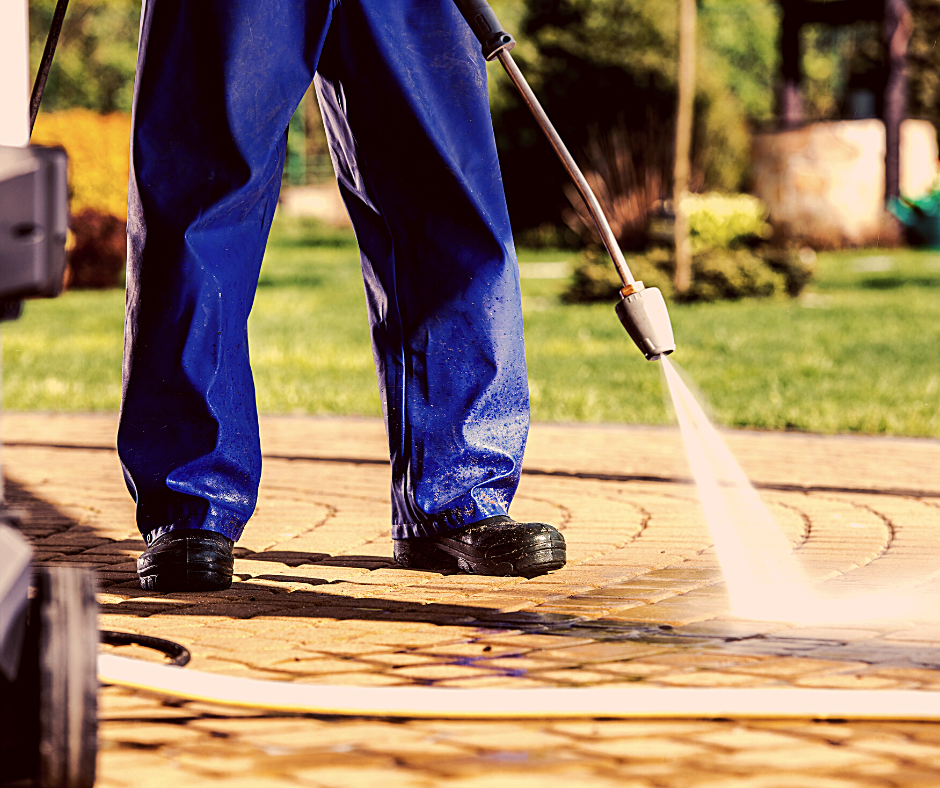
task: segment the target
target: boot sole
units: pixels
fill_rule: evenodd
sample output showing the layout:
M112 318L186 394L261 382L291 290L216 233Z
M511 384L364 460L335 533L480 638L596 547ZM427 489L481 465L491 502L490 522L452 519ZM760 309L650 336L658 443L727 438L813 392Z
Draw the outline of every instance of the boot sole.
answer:
M560 569L566 564L566 550L563 536L558 532L536 534L522 538L510 546L499 549L479 550L458 540L443 536L396 540L394 544L394 556L397 563L404 567L436 571L457 571L469 574L496 576L519 576L530 578Z
M232 557L221 555L215 542L210 547L184 542L167 547L156 554L144 553L138 560L138 572L141 588L145 590L165 592L176 591L206 591L223 590L231 588L234 561Z

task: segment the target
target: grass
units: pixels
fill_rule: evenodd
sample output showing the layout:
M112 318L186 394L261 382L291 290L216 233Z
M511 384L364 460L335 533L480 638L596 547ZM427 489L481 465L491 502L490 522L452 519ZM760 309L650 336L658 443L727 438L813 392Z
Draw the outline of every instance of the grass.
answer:
M726 425L778 429L940 436L940 321L937 316L940 287L940 254L921 251L820 253L817 278L802 299L674 306L670 307L679 349L674 356L710 403L716 420ZM264 413L380 414L356 248L351 234L278 218L266 258L249 327L260 411ZM611 304L565 305L559 301L565 279L522 279L533 417L537 420L651 423L669 422L658 365L644 361L617 321ZM16 410L115 410L119 404L123 296L121 292L70 292L56 300L27 303L24 317L3 327L4 407ZM571 252L519 250L523 262L572 260Z
M14 322L2 324L0 331L3 347L3 408L13 410L79 411L116 410L120 400L124 294L120 290L106 291L72 291L54 300L29 301L25 304L23 317Z

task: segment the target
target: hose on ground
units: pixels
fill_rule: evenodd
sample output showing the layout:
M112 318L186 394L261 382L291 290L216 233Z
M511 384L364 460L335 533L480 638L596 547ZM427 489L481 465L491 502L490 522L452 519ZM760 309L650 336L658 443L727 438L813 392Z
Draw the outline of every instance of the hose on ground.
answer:
M397 686L390 687L321 685L242 678L206 673L101 653L98 658L99 682L180 700L275 712L317 715L417 719L559 719L563 718L694 719L776 719L940 721L940 694L931 691L780 688L597 688L476 689Z
M100 630L99 634L100 642L106 645L117 647L136 645L155 650L162 653L170 659L170 664L181 667L189 663L191 655L188 649L176 642L152 636L132 633L104 630Z

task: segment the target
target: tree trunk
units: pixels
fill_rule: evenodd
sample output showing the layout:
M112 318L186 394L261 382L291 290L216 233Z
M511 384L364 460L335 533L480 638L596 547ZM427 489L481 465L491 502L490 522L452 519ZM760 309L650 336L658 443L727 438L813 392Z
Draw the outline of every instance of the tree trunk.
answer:
M782 6L783 14L780 43L782 79L778 99L778 115L784 129L797 127L803 120L803 112L801 90L801 58L799 37L802 20L793 5Z
M907 51L912 29L912 20L907 0L886 0L883 32L888 73L884 97L884 121L886 134L885 181L885 201L900 196L900 128L907 112L907 84L906 63Z
M690 157L695 91L696 27L696 0L680 0L679 31L678 97L677 106L673 201L675 216L675 246L676 264L674 284L678 293L684 293L691 287L692 277L688 219L682 209L683 201L688 192L690 173Z

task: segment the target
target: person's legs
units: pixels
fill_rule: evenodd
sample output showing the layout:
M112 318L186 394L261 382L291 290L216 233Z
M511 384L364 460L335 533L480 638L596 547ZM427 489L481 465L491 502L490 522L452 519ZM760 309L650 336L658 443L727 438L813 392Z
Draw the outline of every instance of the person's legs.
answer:
M549 526L516 527L505 517L518 481L529 420L518 276L487 104L484 68L471 34L450 0L148 0L144 12L135 100L129 216L129 262L124 394L118 446L129 487L138 504L138 525L150 545L138 565L145 587L168 589L157 577L160 565L209 567L209 574L171 578L176 587L221 587L216 557L225 553L231 574L231 548L254 509L260 470L257 424L245 329L283 167L286 126L319 61L318 86L339 181L359 239L379 382L387 419L392 465L393 536L420 549L395 553L412 566L438 550L440 532L471 541L471 551L493 539L549 554L523 569L545 571L563 563L563 539ZM472 571L489 571L490 564L476 563Z
M311 81L332 12L331 0L144 0L135 92L128 222L129 250L123 396L118 445L128 487L136 500L138 527L149 542L174 529L203 529L236 540L255 508L261 464L255 398L249 363L246 328L266 240L278 196L289 119Z
M517 484L530 420L518 272L489 113L485 66L477 43L452 0L343 0L336 11L315 81L337 176L360 246L374 353L388 432L392 467L392 518L394 539L425 537L496 516L506 516Z

